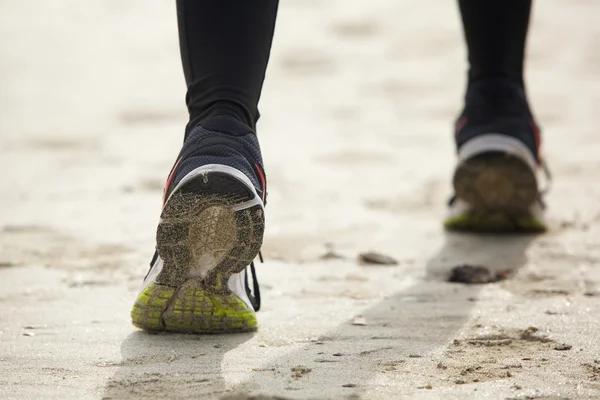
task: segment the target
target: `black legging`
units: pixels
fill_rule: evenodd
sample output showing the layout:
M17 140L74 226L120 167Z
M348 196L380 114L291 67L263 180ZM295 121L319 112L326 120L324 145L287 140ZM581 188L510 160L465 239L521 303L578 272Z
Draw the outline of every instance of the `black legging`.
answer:
M188 91L186 99L190 115L189 129L204 120L217 115L230 115L254 130L259 115L257 107L260 96L270 52L279 0L177 0L177 8L181 54ZM523 57L531 5L531 0L459 0L469 56L469 82L490 77L505 77L522 83Z
M523 75L524 53L529 21L532 0L459 0L459 3L468 50L470 67L469 72L469 81L484 79L488 77L498 77L509 78L523 84Z
M186 100L190 116L188 128L192 128L199 122L216 115L230 115L254 129L259 116L257 108L270 52L278 5L278 0L177 0L177 8L180 46L184 72L188 89Z

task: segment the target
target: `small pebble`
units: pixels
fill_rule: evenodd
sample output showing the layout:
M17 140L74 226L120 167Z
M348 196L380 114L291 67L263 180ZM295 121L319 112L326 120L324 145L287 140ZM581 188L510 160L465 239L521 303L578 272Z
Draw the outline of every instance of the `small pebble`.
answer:
M504 272L495 272L484 266L463 264L456 266L452 269L448 281L452 282L470 284L484 284L491 283L506 279L509 273Z
M359 254L358 258L360 263L366 264L385 265L398 265L398 261L391 257L380 253L374 252L367 252Z
M344 259L344 256L332 250L330 250L328 251L319 257L322 260L327 260Z
M572 345L564 344L560 344L556 346L555 345L554 349L559 351L563 351L570 350L572 349Z

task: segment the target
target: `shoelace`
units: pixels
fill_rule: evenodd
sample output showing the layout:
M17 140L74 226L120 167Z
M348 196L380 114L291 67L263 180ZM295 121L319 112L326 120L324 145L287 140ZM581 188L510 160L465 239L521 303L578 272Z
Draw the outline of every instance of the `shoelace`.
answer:
M546 208L546 204L544 200L544 196L546 196L550 191L552 184L552 175L548 165L545 161L545 159L540 160L540 167L544 173L545 181L545 187L539 191L538 200L544 210Z
M261 299L260 290L257 278L254 262L250 263L250 269L252 276L253 285L251 291L248 279L248 274L245 274L245 282L246 292L253 308L254 308L254 311L259 311L261 304ZM261 252L259 251L258 255L261 263L265 263Z

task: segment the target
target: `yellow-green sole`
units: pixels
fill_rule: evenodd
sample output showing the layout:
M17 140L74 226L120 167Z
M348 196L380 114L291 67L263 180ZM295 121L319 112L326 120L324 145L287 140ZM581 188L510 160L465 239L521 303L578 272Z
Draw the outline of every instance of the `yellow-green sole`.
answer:
M176 289L172 287L156 283L150 283L138 296L131 312L133 325L147 331L164 331L186 333L229 333L255 331L258 326L255 312L249 308L242 300L226 288L216 287L206 287L198 278L186 282Z
M454 231L477 232L504 233L542 233L546 231L547 227L543 220L537 217L530 216L516 217L510 216L504 213L493 213L481 214L467 213L449 218L444 221L444 226L447 230Z

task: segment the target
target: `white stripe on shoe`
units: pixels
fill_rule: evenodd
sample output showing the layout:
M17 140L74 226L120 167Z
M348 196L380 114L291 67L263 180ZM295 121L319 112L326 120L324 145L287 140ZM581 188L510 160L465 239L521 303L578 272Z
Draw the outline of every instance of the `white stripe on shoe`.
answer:
M480 154L488 152L501 152L510 154L519 158L526 162L534 172L537 167L537 163L529 148L519 140L515 138L506 135L490 133L478 136L468 141L459 149L458 154L459 164Z

